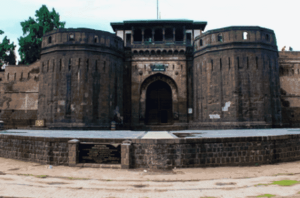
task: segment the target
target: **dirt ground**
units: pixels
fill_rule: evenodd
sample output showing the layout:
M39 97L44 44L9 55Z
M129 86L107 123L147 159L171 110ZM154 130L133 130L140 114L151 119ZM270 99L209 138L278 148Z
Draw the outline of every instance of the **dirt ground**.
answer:
M0 197L86 197L90 198L95 197L150 198L155 197L198 197L232 198L239 197L255 197L265 194L271 194L277 197L300 198L300 183L290 186L266 185L257 185L260 184L269 184L274 181L285 180L295 180L300 181L300 161L288 163L250 167L234 167L179 169L174 169L171 171L163 171L139 170L134 169L128 170L114 169L85 168L61 166L52 166L46 165L3 158L0 158Z

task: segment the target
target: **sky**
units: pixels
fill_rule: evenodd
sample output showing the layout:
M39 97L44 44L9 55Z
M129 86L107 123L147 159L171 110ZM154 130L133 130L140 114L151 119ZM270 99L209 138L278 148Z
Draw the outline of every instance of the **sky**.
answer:
M299 21L300 17L299 12L299 0L208 0L159 0L159 10L161 14L161 19L187 19L197 21L206 21L207 25L205 31L230 26L258 26L268 28L274 30L277 38L277 44L279 51L285 45L287 49L291 46L294 51L300 51L300 42L299 38L300 26ZM18 48L18 38L23 35L20 22L27 20L31 17L35 18L35 11L39 9L42 5L46 5L49 10L55 9L60 15L61 21L66 22L66 28L77 28L82 27L113 32L110 22L121 22L125 20L152 19L156 19L157 13L157 0L0 0L1 9L0 16L0 29L5 32L0 38L1 43L5 35L17 46L16 50L17 58L19 61Z

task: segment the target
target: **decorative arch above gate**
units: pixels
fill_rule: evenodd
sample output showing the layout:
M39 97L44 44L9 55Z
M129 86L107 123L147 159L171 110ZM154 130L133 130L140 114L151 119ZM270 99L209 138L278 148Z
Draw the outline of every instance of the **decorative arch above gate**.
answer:
M154 82L159 80L164 82L168 84L170 86L172 93L172 104L173 120L178 120L178 89L176 84L174 80L170 77L163 74L157 73L159 74L155 74L145 79L141 85L140 92L140 113L139 118L140 116L140 121L144 121L145 117L146 109L146 94L148 86Z

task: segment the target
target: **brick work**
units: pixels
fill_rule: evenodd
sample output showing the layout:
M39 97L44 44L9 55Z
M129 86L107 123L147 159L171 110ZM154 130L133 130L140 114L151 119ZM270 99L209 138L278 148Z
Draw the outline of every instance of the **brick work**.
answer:
M57 138L58 139L50 138L32 137L12 136L0 135L0 156L3 157L10 158L27 161L37 162L43 164L64 165L68 165L68 145L66 140Z
M299 79L300 75L300 52L288 51L282 51L284 52L279 52L280 76L281 103L282 107L282 113L283 123L285 127L299 127L300 125L300 83Z
M122 124L123 116L123 44L122 40L113 34L106 32L89 29L60 29L48 33L43 37L41 57L41 71L39 89L40 89L39 96L38 119L44 119L47 127L54 128L82 128L109 129L111 121L116 121Z
M230 122L230 128L234 128L247 127L251 128L256 127L263 128L271 125L276 126L280 126L281 122L281 111L279 87L279 70L276 40L274 32L268 29L257 27L248 27L231 27L213 30L207 32L197 37L194 44L194 65L193 69L194 83L194 120L190 128L200 128L211 125L212 128L226 128L226 123ZM248 35L243 38L244 33Z
M271 164L281 162L286 162L300 160L300 135L291 135L260 137L244 137L222 138L208 138L170 139L134 139L129 141L122 139L80 139L79 141L89 142L110 143L121 143L121 165L116 166L114 165L78 164L78 141L72 141L68 138L51 138L31 137L4 135L0 135L0 157L3 157L28 161L36 162L44 164L91 167L95 167L124 168L122 169L135 168L168 169L176 167L180 168L197 167L236 166Z

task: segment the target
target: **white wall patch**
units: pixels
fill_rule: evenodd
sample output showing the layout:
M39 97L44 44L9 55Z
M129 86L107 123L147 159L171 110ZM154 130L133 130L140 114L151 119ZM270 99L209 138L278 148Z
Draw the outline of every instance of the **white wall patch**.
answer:
M220 115L218 114L211 114L209 115L210 119L220 119Z
M224 107L222 107L222 111L228 111L228 109L230 106L231 102L229 101L230 102L226 102Z

